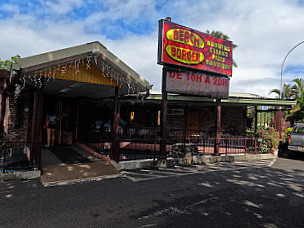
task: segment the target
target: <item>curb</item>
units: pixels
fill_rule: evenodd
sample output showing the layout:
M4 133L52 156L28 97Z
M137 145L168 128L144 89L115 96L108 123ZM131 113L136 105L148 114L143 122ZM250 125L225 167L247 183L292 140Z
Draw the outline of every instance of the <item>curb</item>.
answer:
M274 159L269 166L273 165L277 159L277 155L267 154L253 154L241 155L219 156L190 156L183 158L169 158L162 160L157 160L149 159L141 160L123 161L118 163L112 160L105 156L98 154L104 158L103 159L112 164L118 171L125 170L131 170L144 168L159 167L167 168L172 167L176 165L196 165L209 164L221 162L230 162L241 161ZM90 177L75 179L60 181L41 183L44 187L73 184L76 183L94 181L98 181L106 179L113 179L121 176L123 174L117 174L113 175L107 175L94 177ZM19 180L26 180L39 178L41 175L41 170L35 171L18 172L6 173L0 173L0 181Z
M268 167L272 167L272 166L277 160L277 158L274 158L272 162L268 165Z
M208 164L208 163L227 162L243 161L258 160L262 160L273 159L277 158L277 156L270 154L247 154L245 155L226 156L203 156L202 161L201 163ZM196 155L193 160L192 158L192 164L197 164L197 160L199 164L200 162Z
M39 178L41 175L41 171L39 170L35 171L17 171L9 173L1 173L0 176L0 180L4 181L15 180L27 180Z
M58 181L42 183L43 187L47 187L58 186L68 185L80 183L84 182L99 181L109 179L114 179L119 177L123 174L118 174L114 175L108 175L93 177L82 178L76 179L66 180L62 181Z
M176 165L196 165L209 164L221 162L228 162L243 161L276 159L277 157L276 155L268 154L245 154L247 155L242 154L242 155L215 156L209 155L211 156L204 156L206 155L201 156L197 155L198 156L189 156L182 158L169 158L161 160L146 159L142 160L122 161L118 163L111 159L111 163L118 171L125 170L131 170L144 168L159 167L167 168L172 167Z

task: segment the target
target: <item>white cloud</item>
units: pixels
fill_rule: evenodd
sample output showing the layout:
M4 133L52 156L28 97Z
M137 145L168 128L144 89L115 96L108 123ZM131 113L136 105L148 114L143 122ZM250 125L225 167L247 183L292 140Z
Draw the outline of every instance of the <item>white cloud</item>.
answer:
M7 4L3 4L0 8L2 10L8 12L6 13L11 13L15 14L19 13L19 7L17 5Z
M51 1L46 1L46 6L49 7L49 11L53 13L54 14L64 14L68 13L74 9L80 7L82 4L82 0L53 0Z
M7 4L1 6L2 12L10 12L12 16L0 20L0 26L2 30L0 38L0 59L7 59L16 54L27 56L98 40L122 60L154 85L154 89L161 90L161 66L157 65L157 20L168 16L172 16L172 21L201 31L212 30L219 30L229 35L231 40L239 46L234 52L234 56L239 68L234 68L230 91L237 92L249 92L267 96L270 90L280 86L280 72L283 59L288 51L295 45L304 39L304 7L298 5L296 0L249 0L239 1L235 0L227 1L185 1L179 0L169 5L166 1L114 0L101 1L60 0L56 1L47 1L42 7L41 14L46 10L55 15L66 14L81 7L94 3L96 7L87 17L77 21L65 20L52 20L51 16L44 19L40 15L19 13L24 12ZM292 52L285 63L285 69L293 65L303 65L304 44ZM141 35L136 35L121 25L120 21L128 25L141 26L146 23L150 26L143 30ZM111 40L107 33L113 31L123 35L120 40ZM300 72L294 75L287 71L284 75L284 81L290 82L293 77L301 76Z
M197 24L197 27L204 28L221 30L229 35L234 43L238 44L238 48L234 52L234 57L237 62L239 67L234 69L231 86L231 91L250 91L258 93L262 95L267 95L271 88L280 88L280 70L283 59L289 49L303 39L304 35L302 30L304 18L304 9L295 4L295 1L278 1L271 0L267 1L242 1L242 3L234 1L230 1L226 7L222 7L219 11L213 12L218 18L211 17L210 20ZM288 56L288 64L303 64L302 57L304 53L300 51L301 47L293 52L294 58ZM262 86L259 82L268 77L274 78L272 83L265 83ZM253 79L258 80L255 84Z
M120 1L122 0L102 0L102 6L103 7L99 6L97 11L96 11L86 19L87 22L110 21L114 21L119 19L125 22L137 20L139 21L146 18L144 17L151 16L154 12L154 6L155 4L153 0L140 1L136 0Z
M157 51L158 45L156 37L157 37L157 32L149 36L130 36L120 41L107 41L107 48L110 50L138 73L148 80L150 84L154 85L152 90L160 90L161 75L162 73L160 65L157 65Z
M140 1L136 0L123 0L125 1L117 0L109 0L107 1L103 1L103 3L107 6L109 10L104 14L106 18L113 19L117 19L119 18L131 20L137 20L144 19L140 17L148 16L152 16L150 15L143 15L144 12L149 13L153 13L153 9L155 4L155 1L151 0Z

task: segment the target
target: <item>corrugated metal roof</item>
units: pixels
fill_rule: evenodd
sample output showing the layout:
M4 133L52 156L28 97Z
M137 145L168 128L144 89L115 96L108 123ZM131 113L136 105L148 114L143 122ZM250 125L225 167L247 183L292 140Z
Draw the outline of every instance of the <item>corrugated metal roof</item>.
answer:
M264 99L267 98L256 94L246 93L230 92L229 93L229 97L244 98L253 98L257 99L259 98Z
M275 98L269 98L261 96L255 94L245 93L236 93L230 92L229 94L229 98L223 98L221 99L221 103L226 104L234 104L255 105L276 106L291 106L296 105L296 101L294 100L283 100ZM213 103L217 102L215 98L202 97L196 96L187 96L176 94L169 94L168 96L168 100L174 101L195 102L200 102ZM146 98L149 100L160 100L162 99L160 91L151 91L149 97Z
M256 94L246 93L233 92L229 92L229 97L238 98L250 98L259 99L257 98L266 99L272 99L274 98L269 98L261 96ZM161 91L150 91L150 94L153 95L157 95L162 94ZM179 94L174 94L177 95ZM172 95L174 95L173 93Z
M276 100L280 100L282 99L274 98L266 97L255 94L249 93L232 92L229 92L229 98L238 98L255 99L267 99ZM158 95L162 94L161 91L150 91L150 94L153 95ZM174 95L181 96L178 94L174 94L170 93L170 95Z

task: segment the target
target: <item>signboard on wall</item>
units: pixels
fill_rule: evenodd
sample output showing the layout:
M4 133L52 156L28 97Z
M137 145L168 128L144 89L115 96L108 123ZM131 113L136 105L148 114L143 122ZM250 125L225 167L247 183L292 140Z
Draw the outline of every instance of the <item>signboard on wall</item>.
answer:
M159 20L159 37L158 64L167 64L179 66L221 74L227 76L232 76L232 42L227 40L217 38L195 30L164 20Z
M165 91L173 93L189 95L196 95L209 97L222 98L227 98L229 94L229 77L222 77L212 76L201 73L193 72L189 71L185 72L167 71L166 79L166 83L167 87Z

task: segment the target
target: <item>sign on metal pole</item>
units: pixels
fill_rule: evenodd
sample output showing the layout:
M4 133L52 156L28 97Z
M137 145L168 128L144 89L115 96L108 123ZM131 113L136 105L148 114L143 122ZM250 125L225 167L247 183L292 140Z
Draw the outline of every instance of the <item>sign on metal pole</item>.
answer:
M167 71L166 80L166 91L172 93L187 95L192 95L209 97L222 98L227 98L229 94L229 77L210 76L200 72L184 71L185 72L178 71L174 71L170 70L172 71Z
M163 156L166 150L166 142L167 134L166 130L167 112L167 92L188 95L195 95L209 97L213 97L217 99L217 107L215 151L216 156L219 152L220 132L221 131L220 122L221 111L220 98L228 98L229 90L229 81L232 74L232 51L233 45L231 41L214 37L196 30L173 23L169 20L159 20L159 27L158 60L158 64L164 65L162 79L162 108L161 114L162 118L161 129L161 143L160 155Z
M185 67L210 72L227 76L232 76L232 42L227 40L217 38L201 32L164 20L159 20L159 39L158 62L160 64L166 65L167 64L179 67Z

